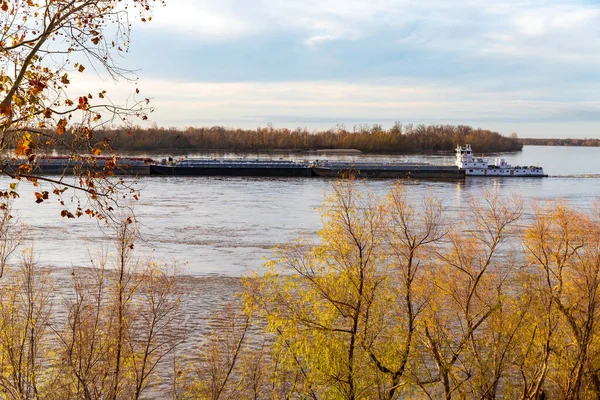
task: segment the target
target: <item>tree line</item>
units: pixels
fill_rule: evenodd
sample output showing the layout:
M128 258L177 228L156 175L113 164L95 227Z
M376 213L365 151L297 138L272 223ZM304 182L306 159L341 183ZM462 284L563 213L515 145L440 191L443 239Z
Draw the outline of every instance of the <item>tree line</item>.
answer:
M588 138L583 139L569 138L560 139L556 138L524 138L519 141L524 145L533 145L556 146L575 146L596 147L600 146L600 139Z
M260 127L253 129L236 129L219 126L181 129L171 128L153 128L143 129L139 127L104 130L97 130L93 133L96 144L93 148L104 148L106 144L115 149L124 150L164 151L169 150L256 152L279 150L288 151L301 151L331 149L355 149L368 153L410 153L428 151L453 151L457 144L469 144L479 152L500 152L522 150L522 145L515 136L506 137L492 131L463 125L405 125L397 123L390 129L384 129L379 125L361 125L349 130L342 126L322 131L310 131L300 128L292 130L286 128ZM68 132L64 138L69 143Z
M323 227L315 241L306 237L281 248L266 266L268 272L245 278L243 298L233 300L203 325L210 331L192 350L179 348L189 335L184 329L186 316L182 309L182 291L174 269L149 262L138 263L133 257L136 222L130 217L114 225L117 250L113 265L101 259L90 268L73 270L71 294L58 303L52 295L53 284L47 270L37 267L31 252L24 252L19 266L6 262L20 238L5 210L0 225L3 245L0 249L0 384L4 397L12 399L134 399L148 397L154 385L167 382L168 391L161 394L176 399L265 399L269 398L354 399L446 398L588 399L600 397L600 236L599 205L589 213L560 202L549 202L526 208L520 198L505 198L491 191L472 198L463 214L449 213L441 199L430 197L418 202L411 201L400 183L383 196L373 194L352 180L334 183L322 209Z

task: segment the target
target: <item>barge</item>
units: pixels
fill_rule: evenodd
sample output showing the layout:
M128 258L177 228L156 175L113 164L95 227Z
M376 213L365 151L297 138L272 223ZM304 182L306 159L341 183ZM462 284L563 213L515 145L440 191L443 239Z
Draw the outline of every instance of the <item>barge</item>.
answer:
M186 176L230 176L253 177L315 177L338 178L353 176L361 178L402 179L412 178L417 179L434 179L449 180L464 179L466 173L455 166L439 166L420 163L382 163L352 162L304 161L300 162L279 160L215 159L185 159L177 161L164 159L160 164L150 164L150 175Z
M311 177L311 170L307 167L306 163L280 160L257 160L235 159L185 159L180 161L164 160L159 164L154 164L150 165L150 175L157 175L188 176L231 176L254 177Z
M340 162L316 162L311 165L312 176L325 177L336 177L355 176L361 178L405 179L428 179L451 180L461 180L465 178L465 171L455 166L432 165L424 163L378 163L358 162L354 163Z
M82 156L76 159L69 156L42 156L35 158L31 163L29 160L16 158L7 161L2 167L3 171L13 174L18 174L24 171L28 174L39 175L61 175L78 173L82 171L109 172L113 175L149 175L150 171L150 165L154 162L151 158L128 157L94 156Z

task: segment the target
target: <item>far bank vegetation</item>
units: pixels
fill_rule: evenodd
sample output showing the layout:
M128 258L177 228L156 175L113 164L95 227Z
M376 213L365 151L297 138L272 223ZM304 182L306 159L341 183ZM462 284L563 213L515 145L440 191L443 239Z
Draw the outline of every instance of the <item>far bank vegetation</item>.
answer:
M113 148L121 151L136 150L143 151L166 150L209 151L254 152L275 151L300 151L334 149L356 149L366 153L409 153L431 151L453 151L457 144L471 144L476 152L491 152L518 151L523 148L516 135L506 137L492 131L463 125L417 125L396 123L391 129L383 129L381 125L358 125L349 130L342 125L323 131L310 131L300 128L292 130L286 128L260 127L253 129L238 129L219 126L183 129L169 128L129 128L95 131L95 138L99 141L105 140Z
M600 146L600 139L588 138L583 139L569 138L525 138L520 140L523 145L532 145L555 146L573 146L592 147L596 147Z

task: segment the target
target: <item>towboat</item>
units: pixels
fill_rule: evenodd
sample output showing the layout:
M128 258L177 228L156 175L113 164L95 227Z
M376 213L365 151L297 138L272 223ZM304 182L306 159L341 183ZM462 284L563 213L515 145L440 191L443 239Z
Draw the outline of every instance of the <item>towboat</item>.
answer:
M469 144L463 146L458 145L455 150L456 156L455 165L462 170L464 170L466 176L503 177L548 177L544 173L543 168L538 166L512 166L507 163L504 158L496 158L494 164L490 165L486 159L482 157L475 157Z

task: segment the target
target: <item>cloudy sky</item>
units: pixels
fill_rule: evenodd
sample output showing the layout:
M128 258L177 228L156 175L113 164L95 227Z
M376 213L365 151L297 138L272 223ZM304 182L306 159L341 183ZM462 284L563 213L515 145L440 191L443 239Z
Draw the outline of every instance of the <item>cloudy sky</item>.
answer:
M257 127L270 123L277 127L329 128L341 123L350 129L354 124L377 123L389 128L394 122L467 124L499 131L504 134L515 132L521 137L600 137L600 0L212 0L168 0L167 6L156 9L152 24L136 25L130 54L124 62L127 67L139 69L140 86L158 109L152 118L156 125L170 127L221 125L237 127Z

